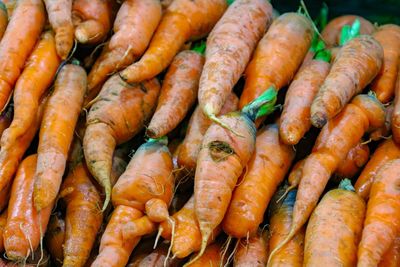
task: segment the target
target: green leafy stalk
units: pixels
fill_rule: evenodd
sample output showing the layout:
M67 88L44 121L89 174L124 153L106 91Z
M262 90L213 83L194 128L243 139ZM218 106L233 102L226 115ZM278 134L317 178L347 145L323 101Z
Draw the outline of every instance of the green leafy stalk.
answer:
M232 4L235 0L227 0L227 2L228 6Z
M244 107L243 106L242 112L246 114L251 120L256 121L254 120L260 117L265 116L271 113L275 110L275 105L277 98L277 91L274 86L271 86L265 91L260 96Z
M322 7L314 23L316 24L317 28L321 31L326 27L328 19L328 11L329 13L328 6L325 4L327 3L323 3Z
M351 180L350 180L346 178L341 181L339 185L339 189L341 189L349 191L355 192L355 190L353 186L352 185Z
M167 146L168 144L168 137L166 136L161 137L156 139L150 138L147 140L147 143L157 143L155 142L163 144Z
M317 51L315 55L314 54L314 59L327 62L329 63L331 60L331 52L329 50L323 49L318 51Z
M194 43L193 48L192 46L191 50L198 53L202 55L204 55L206 48L206 42L205 40L201 40L201 41Z
M349 25L345 25L342 27L340 39L339 43L341 47L342 46L345 45L348 41L360 35L360 30L361 24L359 19L356 19L351 26Z

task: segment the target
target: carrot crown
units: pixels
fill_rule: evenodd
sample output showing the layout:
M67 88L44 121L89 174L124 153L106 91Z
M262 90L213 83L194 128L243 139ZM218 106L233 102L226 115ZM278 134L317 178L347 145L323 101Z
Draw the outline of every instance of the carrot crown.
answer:
M80 61L78 59L74 58L72 59L71 60L71 64L75 65L80 66Z
M253 121L259 117L261 117L269 114L273 112L275 109L274 105L275 105L277 98L277 92L274 86L271 86L262 94L257 98L247 105L242 109L242 113L246 114L249 118Z
M351 180L350 180L346 178L341 181L339 185L339 189L348 190L346 191L351 191L355 192L355 190L351 183Z
M162 137L156 139L150 138L147 140L148 145L149 144L153 143L157 143L167 146L168 144L168 137L166 136L164 136Z
M191 49L193 51L198 53L202 55L204 55L206 48L206 42L203 40L199 41L201 42L196 42Z
M1 1L0 2L0 9L1 9L8 15L7 9L5 4Z
M228 5L228 6L232 4L235 0L228 0L226 1Z
M350 40L360 35L360 30L361 24L359 19L356 19L351 26L349 25L345 25L342 27L340 39L339 43L341 47L342 46L348 42Z
M324 61L329 63L331 59L331 54L330 50L326 49L325 43L321 40L320 39L317 43L315 48L311 50L315 52L314 59Z

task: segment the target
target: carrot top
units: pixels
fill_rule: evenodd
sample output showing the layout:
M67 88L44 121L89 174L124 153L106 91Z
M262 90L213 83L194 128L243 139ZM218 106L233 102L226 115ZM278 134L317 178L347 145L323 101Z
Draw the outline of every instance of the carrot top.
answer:
M236 0L227 0L227 4L230 5Z
M157 143L155 142L162 144L166 146L168 145L168 137L166 136L162 136L164 137L156 138L158 139L149 138L147 141L148 144L153 143Z
M3 1L0 1L0 9L2 9L8 16L7 8Z
M330 50L326 49L325 43L321 40L319 38L317 45L316 43L316 47L311 51L315 52L315 54L313 58L314 59L327 62L329 63L331 59L331 54Z
M351 26L349 25L345 25L342 27L340 39L339 43L341 47L342 46L348 42L350 40L360 35L360 30L361 24L359 19L356 19Z
M340 183L338 188L341 189L349 191L355 192L355 188L353 186L351 182L351 180L350 180L346 178L347 179L343 179Z
M201 40L201 41L194 43L193 47L190 49L195 52L196 52L201 55L204 55L206 48L206 42L205 40Z
M271 86L262 94L257 98L247 105L242 109L242 113L246 114L249 118L253 121L258 118L269 114L273 112L275 109L275 105L277 98L277 92L274 87L275 86Z

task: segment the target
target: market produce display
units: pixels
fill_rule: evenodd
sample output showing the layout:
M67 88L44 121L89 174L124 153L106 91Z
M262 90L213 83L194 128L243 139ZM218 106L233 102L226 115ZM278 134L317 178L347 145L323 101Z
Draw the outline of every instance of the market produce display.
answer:
M311 17L304 2L299 1L299 9L281 14L266 0L0 0L0 266L130 267L225 266L252 267L304 266L389 267L400 266L400 25L380 24L355 14L344 14L328 21L329 9L324 4L317 16Z

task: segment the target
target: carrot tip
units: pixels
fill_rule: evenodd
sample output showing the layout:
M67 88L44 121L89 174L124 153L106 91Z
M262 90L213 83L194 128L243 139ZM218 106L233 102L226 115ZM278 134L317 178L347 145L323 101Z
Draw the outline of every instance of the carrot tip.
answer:
M271 261L273 256L280 250L294 237L295 231L295 230L292 225L291 229L289 233L285 239L276 247L272 250L268 258L267 267L270 266L271 266Z
M202 231L201 230L202 234L201 248L198 254L192 259L184 265L182 266L185 267L186 267L197 261L203 255L205 251L207 246L208 240L211 234L211 231Z
M110 202L111 190L111 186L109 185L105 185L105 191L106 197L101 211L104 212L108 206L109 202Z

